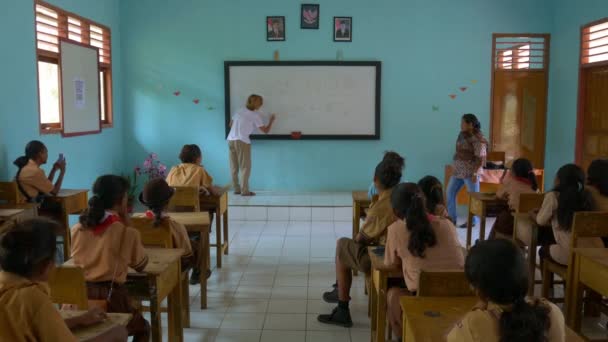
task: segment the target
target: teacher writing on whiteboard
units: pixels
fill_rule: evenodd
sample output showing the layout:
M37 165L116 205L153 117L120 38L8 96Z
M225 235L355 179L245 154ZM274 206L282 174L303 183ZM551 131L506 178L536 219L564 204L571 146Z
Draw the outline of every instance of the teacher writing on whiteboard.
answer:
M275 120L275 114L271 114L269 122L266 126L259 110L263 104L263 98L258 95L249 95L245 108L240 109L234 113L230 122L230 131L227 138L229 146L230 164L234 194L240 194L243 196L253 196L256 194L250 191L249 186L249 178L251 170L251 143L250 136L257 129L267 134L270 131ZM241 183L239 183L239 170L240 172Z

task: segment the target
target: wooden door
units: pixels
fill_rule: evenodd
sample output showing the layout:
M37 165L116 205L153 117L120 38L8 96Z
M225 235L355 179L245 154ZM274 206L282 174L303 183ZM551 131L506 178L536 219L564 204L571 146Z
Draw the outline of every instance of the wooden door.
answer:
M530 160L536 168L544 168L548 79L549 35L511 35L495 34L493 42L493 56L491 122L491 150L496 151L504 151L507 161L522 157Z
M581 70L582 84L584 88L580 101L582 101L582 125L580 133L581 144L579 150L577 161L586 170L591 161L595 159L608 157L608 65L585 68Z

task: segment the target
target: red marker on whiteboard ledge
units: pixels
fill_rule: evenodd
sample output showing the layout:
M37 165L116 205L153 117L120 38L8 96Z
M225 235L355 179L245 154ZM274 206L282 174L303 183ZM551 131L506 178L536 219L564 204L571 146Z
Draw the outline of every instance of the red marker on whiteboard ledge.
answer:
M300 131L292 131L291 134L292 139L300 139L302 135L302 132Z

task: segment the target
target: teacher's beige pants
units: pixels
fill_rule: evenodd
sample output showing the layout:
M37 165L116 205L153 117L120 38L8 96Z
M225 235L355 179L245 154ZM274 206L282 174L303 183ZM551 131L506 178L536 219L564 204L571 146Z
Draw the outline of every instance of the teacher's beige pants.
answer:
M249 180L251 169L251 145L238 140L229 141L230 165L232 178L232 182L235 192L248 193L249 191ZM241 183L239 183L239 170L240 174Z

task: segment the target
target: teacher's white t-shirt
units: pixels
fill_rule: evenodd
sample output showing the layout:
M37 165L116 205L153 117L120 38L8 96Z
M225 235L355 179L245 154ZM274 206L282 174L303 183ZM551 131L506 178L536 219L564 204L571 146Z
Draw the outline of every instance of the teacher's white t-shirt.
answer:
M251 144L250 135L258 128L264 126L264 122L260 113L250 110L246 108L242 108L235 112L232 118L232 125L231 129L227 138L228 141L232 141L239 140L248 144Z

